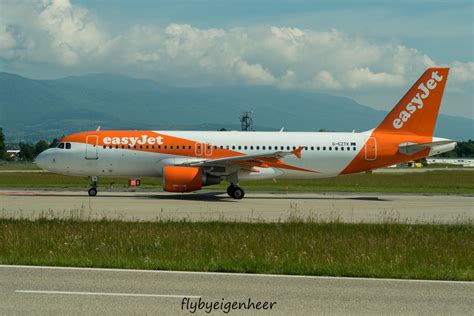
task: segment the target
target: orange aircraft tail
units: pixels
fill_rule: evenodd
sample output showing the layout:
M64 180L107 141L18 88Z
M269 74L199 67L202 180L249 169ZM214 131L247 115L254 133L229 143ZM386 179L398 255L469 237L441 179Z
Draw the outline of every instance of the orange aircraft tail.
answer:
M412 134L422 136L432 136L433 134L444 90L448 75L449 68L440 68L436 67L427 69L414 85L408 91L376 129L376 131L385 133L408 134Z
M444 152L447 147L454 148L455 142L447 139L432 138L448 74L449 68L434 67L427 70L408 91L380 124L377 128L371 131L366 143L354 159L340 174L345 174L365 171L400 163L406 161L419 159L428 155L437 148Z

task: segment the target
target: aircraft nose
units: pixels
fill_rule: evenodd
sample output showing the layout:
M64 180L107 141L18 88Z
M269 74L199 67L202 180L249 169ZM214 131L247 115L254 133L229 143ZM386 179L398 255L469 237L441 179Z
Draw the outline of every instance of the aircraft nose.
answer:
M42 169L48 169L50 164L49 158L52 158L49 156L51 156L49 151L51 150L49 149L47 149L39 154L34 161L35 164Z

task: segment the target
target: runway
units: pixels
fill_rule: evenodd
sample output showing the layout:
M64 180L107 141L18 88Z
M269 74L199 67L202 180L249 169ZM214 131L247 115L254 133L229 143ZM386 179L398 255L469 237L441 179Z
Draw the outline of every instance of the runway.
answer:
M219 273L127 270L35 267L15 266L0 266L0 314L101 314L105 315L128 314L190 314L189 305L183 304L183 298L188 297L190 302L237 302L267 302L267 313L282 315L289 314L298 315L337 313L368 314L469 314L474 308L474 282L427 281L376 279L262 275ZM266 310L247 309L252 314L260 314ZM243 310L229 310L240 314ZM213 311L218 314L222 313L222 309ZM274 303L270 311L270 303Z
M305 193L270 193L248 192L244 200L233 200L223 192L207 191L185 194L173 194L161 192L99 192L98 196L91 198L83 191L28 191L0 190L0 216L33 219L40 216L55 217L72 217L84 219L98 219L102 218L126 220L164 220L169 219L199 221L219 220L234 221L285 221L289 219L310 219L322 221L360 222L447 223L456 223L474 220L474 196L446 195L432 195L364 193L331 193L327 194Z

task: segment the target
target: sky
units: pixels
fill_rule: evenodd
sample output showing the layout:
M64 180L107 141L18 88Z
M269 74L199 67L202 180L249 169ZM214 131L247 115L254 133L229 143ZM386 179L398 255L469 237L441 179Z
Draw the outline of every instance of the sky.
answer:
M350 97L363 104L382 110L390 110L427 67L436 65L451 67L441 113L474 118L474 1L309 1L303 0L281 1L176 0L172 1L137 0L133 1L117 0L0 0L0 71L10 72L37 79L51 79L74 75L105 72L152 79L169 85L184 86L241 85L269 85L284 89L306 90Z

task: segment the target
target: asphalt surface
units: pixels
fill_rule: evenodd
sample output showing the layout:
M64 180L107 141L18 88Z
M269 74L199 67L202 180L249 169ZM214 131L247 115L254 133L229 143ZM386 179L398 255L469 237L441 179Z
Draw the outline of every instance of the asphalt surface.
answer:
M345 193L335 194L295 193L281 194L248 192L244 200L233 200L224 193L212 191L184 194L173 194L161 192L101 192L95 197L88 197L87 192L75 191L12 191L0 190L0 216L8 217L36 219L40 216L53 217L74 217L84 219L97 219L102 218L128 220L186 219L196 221L218 220L241 221L284 221L290 218L308 219L309 218L322 221L363 222L443 223L456 223L474 220L474 196L444 195L382 194L353 194Z
M98 314L105 315L128 314L191 314L192 302L216 302L220 303L235 302L267 302L267 309L231 310L229 314L240 314L245 311L255 315L270 314L270 304L272 303L271 314L290 315L303 315L327 313L336 314L470 314L474 309L474 282L429 281L288 276L158 271L91 269L8 266L0 266L0 314ZM190 301L189 309L181 303L186 296ZM211 314L222 314L222 309L211 311ZM198 311L199 314L206 314L205 310Z

